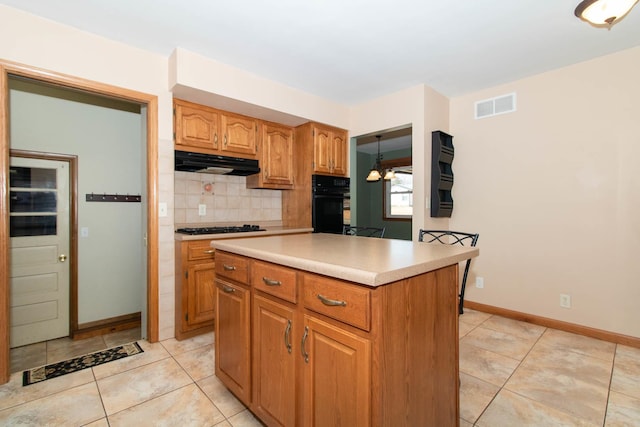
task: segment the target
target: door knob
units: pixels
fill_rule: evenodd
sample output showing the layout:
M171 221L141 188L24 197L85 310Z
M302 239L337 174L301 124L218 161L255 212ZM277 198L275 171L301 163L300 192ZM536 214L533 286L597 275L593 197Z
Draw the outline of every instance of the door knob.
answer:
M60 254L62 255L58 255L60 256L58 257L60 262L65 262L67 258L68 257L64 254Z

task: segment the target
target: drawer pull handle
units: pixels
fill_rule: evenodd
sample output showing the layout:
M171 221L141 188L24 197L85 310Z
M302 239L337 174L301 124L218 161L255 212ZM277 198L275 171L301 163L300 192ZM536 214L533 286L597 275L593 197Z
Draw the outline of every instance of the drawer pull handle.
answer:
M262 279L264 283L268 286L280 286L282 283L280 281L267 278L268 277L263 277Z
M206 250L202 252L205 254L214 254L215 252L215 250L213 249L209 249L211 250Z
M288 320L286 330L285 328L284 339L285 345L287 349L290 354L292 353L292 346L290 340L290 335L292 324L291 320Z
M222 288L225 293L234 293L235 291L235 289L231 287L225 285L224 284Z
M302 355L304 358L305 363L309 363L309 357L308 353L306 353L305 349L305 345L308 335L308 326L305 326L304 333L302 338L301 351Z
M236 267L235 266L231 266L229 265L223 264L223 269L227 271L232 271L236 270Z
M344 301L336 300L329 299L320 294L316 295L324 305L331 306L345 306L348 304Z

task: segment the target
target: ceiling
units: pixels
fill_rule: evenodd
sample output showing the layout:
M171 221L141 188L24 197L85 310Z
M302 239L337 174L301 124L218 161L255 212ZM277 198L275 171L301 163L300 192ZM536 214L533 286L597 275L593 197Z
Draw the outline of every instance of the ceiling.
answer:
M0 0L0 3L167 57L177 46L289 86L342 104L353 105L418 84L425 84L450 98L640 45L640 5L610 30L593 27L573 16L578 0L439 0L239 0L231 1L185 0Z

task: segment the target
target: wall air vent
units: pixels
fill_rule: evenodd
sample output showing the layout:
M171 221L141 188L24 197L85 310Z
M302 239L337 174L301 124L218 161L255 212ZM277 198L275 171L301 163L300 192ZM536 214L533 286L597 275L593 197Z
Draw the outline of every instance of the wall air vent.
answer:
M512 112L516 111L516 96L515 92L510 94L475 102L475 119L479 119Z

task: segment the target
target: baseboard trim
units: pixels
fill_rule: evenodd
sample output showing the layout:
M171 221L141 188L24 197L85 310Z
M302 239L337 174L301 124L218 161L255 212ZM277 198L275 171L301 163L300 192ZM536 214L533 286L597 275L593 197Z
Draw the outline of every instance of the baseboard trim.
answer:
M467 300L464 300L464 308L467 308L512 319L526 322L542 326L586 336L633 347L640 348L640 338L625 335L571 323L535 315L520 312L498 307L483 304Z
M79 340L121 331L141 327L141 312L128 314L86 323L78 325L78 329L72 332L71 337L74 340Z

